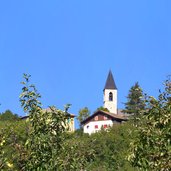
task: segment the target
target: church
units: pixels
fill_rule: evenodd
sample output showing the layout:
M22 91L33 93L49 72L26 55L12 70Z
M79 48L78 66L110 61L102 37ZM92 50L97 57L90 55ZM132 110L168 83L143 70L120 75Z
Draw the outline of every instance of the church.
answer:
M86 133L90 134L94 133L98 131L102 128L106 129L110 127L114 124L122 123L123 122L127 121L127 119L125 115L119 110L117 108L117 95L118 91L112 74L111 70L110 70L107 78L105 86L103 90L103 98L104 108L107 109L107 112L102 110L98 110L95 112L90 116L83 121L82 122L81 124L83 125L83 132Z

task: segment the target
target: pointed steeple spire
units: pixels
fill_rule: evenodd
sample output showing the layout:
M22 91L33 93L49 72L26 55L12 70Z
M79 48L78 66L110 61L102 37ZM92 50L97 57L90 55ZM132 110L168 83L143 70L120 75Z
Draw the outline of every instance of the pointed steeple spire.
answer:
M104 89L117 89L113 76L111 70L110 70L108 75Z

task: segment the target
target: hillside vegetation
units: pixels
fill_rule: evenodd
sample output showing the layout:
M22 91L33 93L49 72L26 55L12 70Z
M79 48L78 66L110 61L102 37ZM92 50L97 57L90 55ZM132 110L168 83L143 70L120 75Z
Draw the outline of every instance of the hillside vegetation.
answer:
M158 100L151 96L145 99L146 108L138 111L138 114L127 122L122 124L115 124L106 131L102 129L100 132L91 135L85 134L84 135L81 129L71 133L67 132L66 116L68 108L63 111L51 106L51 111L43 112L41 107L40 96L35 87L35 86L29 83L30 76L25 74L24 77L23 88L20 97L21 104L25 112L29 114L29 119L27 120L10 119L0 120L0 170L15 171L42 171L46 170L53 171L79 171L83 170L92 171L113 171L117 170L124 171L135 171L140 169L145 170L159 170L167 171L171 170L171 95L171 84L169 79L165 83L165 91L159 94Z

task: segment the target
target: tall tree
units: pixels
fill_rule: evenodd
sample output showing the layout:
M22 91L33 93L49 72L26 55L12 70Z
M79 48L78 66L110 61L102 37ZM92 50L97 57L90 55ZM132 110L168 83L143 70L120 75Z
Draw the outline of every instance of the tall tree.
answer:
M141 88L138 83L137 81L135 84L135 85L130 88L129 93L127 97L127 102L125 104L125 109L123 111L124 113L131 114L135 114L135 115L139 113L139 111L145 109L145 102L143 92Z
M171 113L171 80L167 80L165 83L165 90L163 93L159 94L158 99L154 99L156 98L150 96L147 100L148 110L145 110L144 115L142 115L138 125L136 129L133 129L133 132L135 132L136 137L135 137L130 145L131 145L129 160L131 161L132 165L141 168L142 170L165 171L170 171L171 169Z
M78 120L80 124L80 129L81 127L81 122L86 119L86 118L90 116L90 110L86 107L85 107L81 109L80 108L79 113L77 117L77 121Z
M21 83L25 86L22 88L22 92L20 96L20 100L23 108L25 112L27 112L29 115L30 130L28 136L28 138L26 142L26 146L29 153L28 160L25 166L25 170L40 170L38 171L47 170L59 170L60 165L61 161L59 158L60 150L62 150L62 146L66 129L66 111L64 112L55 108L54 106L50 107L50 111L46 111L44 112L41 107L41 102L39 101L40 95L37 91L34 85L30 84L29 80L30 76L31 75L24 74L24 77L25 81Z

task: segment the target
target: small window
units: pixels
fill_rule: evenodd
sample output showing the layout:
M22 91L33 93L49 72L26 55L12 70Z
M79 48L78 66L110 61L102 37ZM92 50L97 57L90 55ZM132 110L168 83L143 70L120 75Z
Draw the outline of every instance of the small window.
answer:
M109 118L106 116L104 116L104 120L107 120Z
M98 129L98 125L95 125L95 129Z
M94 120L97 121L98 121L98 116L95 116Z
M107 128L107 124L106 124L102 127Z
M113 101L113 93L111 91L109 94L109 101Z
M89 127L89 125L87 125L87 130Z

